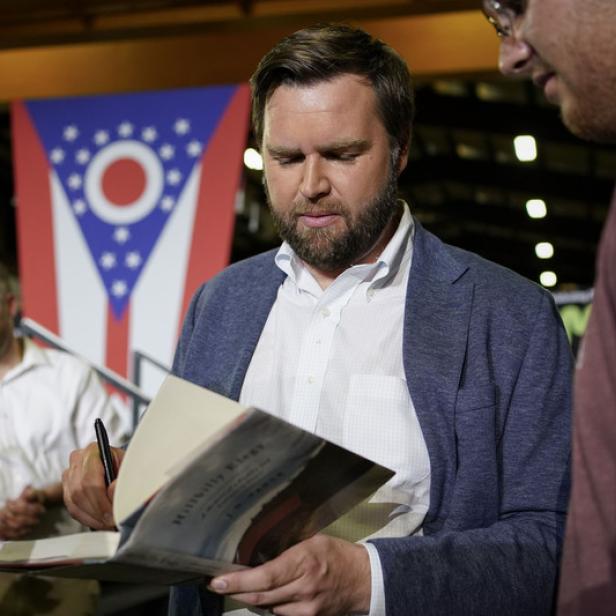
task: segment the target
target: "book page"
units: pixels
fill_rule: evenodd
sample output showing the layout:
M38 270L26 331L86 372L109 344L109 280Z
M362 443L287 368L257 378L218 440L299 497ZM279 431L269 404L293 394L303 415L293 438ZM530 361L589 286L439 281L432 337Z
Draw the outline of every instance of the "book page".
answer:
M247 409L240 404L169 374L142 418L130 443L120 469L114 499L114 519L119 523L140 507L186 464L199 448L228 424L241 415Z
M115 553L119 542L119 532L96 531L35 540L15 541L0 542L0 569L5 565L23 564L29 566L61 563L94 559L107 559Z

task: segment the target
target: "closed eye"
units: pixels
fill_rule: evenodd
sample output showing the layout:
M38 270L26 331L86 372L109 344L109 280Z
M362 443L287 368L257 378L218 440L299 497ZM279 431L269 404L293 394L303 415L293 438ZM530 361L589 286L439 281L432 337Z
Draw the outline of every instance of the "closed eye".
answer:
M273 156L274 160L281 166L287 166L303 162L305 156L299 155L294 156Z
M328 160L346 162L353 162L358 158L359 154L358 152L330 152L323 155Z

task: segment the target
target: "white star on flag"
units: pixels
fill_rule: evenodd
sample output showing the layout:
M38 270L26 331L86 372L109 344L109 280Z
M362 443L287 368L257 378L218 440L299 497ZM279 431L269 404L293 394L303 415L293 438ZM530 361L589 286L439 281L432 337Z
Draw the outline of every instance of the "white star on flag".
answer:
M165 144L160 147L159 152L160 157L164 160L170 160L174 155L175 151L174 147L170 144Z
M63 136L64 140L71 142L75 140L79 136L79 132L78 128L74 125L69 125L64 128L63 132Z
M113 238L117 243L124 244L130 237L130 231L125 227L117 227L113 234Z
M82 179L80 175L75 173L74 173L69 176L67 181L68 185L72 190L76 190L80 188L82 184Z
M104 130L99 130L95 133L94 137L94 141L96 145L101 146L106 144L109 140L109 135L108 131Z
M85 148L81 148L83 149L78 150L75 157L77 163L83 165L85 165L90 159L90 151Z
M125 264L128 268L132 269L136 269L142 263L142 259L138 251L132 251L126 254L125 260Z
M135 127L128 121L124 121L118 126L117 131L119 136L123 138L127 138L131 136Z
M99 262L103 269L108 270L116 266L116 255L111 252L106 252L101 255Z
M194 157L198 156L201 152L202 148L201 149L201 145L198 141L194 140L193 139L186 147L186 151L189 156Z
M179 135L183 135L187 134L190 130L190 123L187 119L183 118L178 118L174 124L174 131Z
M128 290L128 286L124 280L114 280L111 286L111 294L116 297L122 297L126 294Z
M141 135L143 140L150 143L156 140L158 135L155 127L151 126L143 129Z
M166 177L167 181L171 186L175 186L176 185L181 181L182 177L182 175L178 169L172 169L167 173Z
M81 199L77 199L73 204L73 211L74 211L76 215L80 216L84 214L87 210L87 207L86 203Z
M54 164L58 164L62 163L65 157L65 155L64 151L60 148L54 148L50 153L50 159Z
M169 196L165 196L161 201L161 209L164 211L170 211L173 207L175 203L173 197Z

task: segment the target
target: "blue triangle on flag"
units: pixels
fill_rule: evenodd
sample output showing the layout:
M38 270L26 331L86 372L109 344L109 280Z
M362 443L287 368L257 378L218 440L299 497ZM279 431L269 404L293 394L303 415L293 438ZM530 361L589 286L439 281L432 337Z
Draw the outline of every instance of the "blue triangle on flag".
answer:
M159 92L69 98L26 102L51 166L64 191L70 208L82 232L107 293L114 316L120 319L152 251L179 200L195 166L199 162L237 86L222 86Z

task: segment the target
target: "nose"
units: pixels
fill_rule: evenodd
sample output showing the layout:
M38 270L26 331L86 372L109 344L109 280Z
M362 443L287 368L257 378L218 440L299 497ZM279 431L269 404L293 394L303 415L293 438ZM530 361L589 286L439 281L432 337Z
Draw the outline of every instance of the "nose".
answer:
M302 195L306 200L315 201L329 193L331 189L331 185L325 169L325 162L317 155L306 157L303 167L303 174L300 189Z
M499 56L499 69L505 75L511 77L525 77L530 75L532 68L531 66L534 53L533 49L525 40L514 33L510 36L503 38L501 42Z

